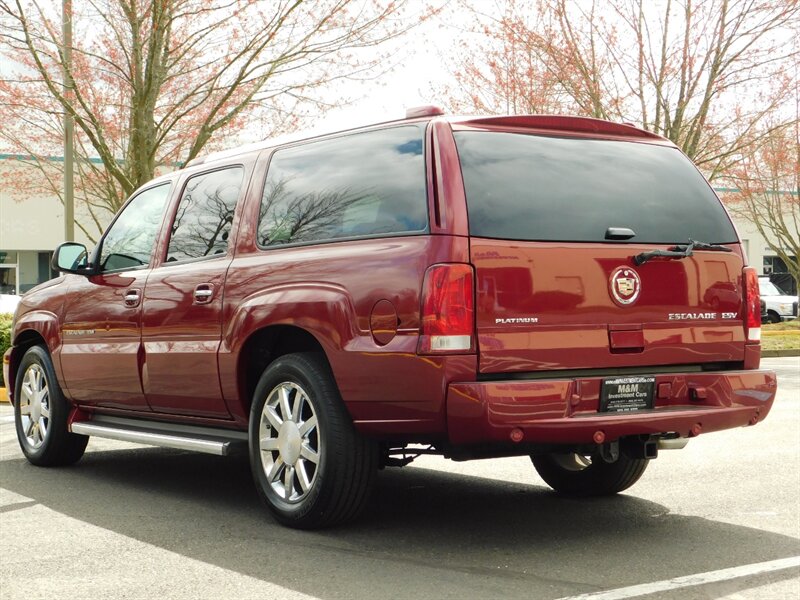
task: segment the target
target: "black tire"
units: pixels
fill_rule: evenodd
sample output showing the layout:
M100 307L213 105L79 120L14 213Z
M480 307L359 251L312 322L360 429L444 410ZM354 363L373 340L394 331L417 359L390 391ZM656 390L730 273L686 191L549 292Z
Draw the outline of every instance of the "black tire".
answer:
M782 318L781 317L776 311L770 310L769 310L767 314L767 321L770 323L778 323L782 322Z
M61 466L75 463L83 456L89 437L68 432L67 423L71 406L64 396L56 377L50 356L46 349L37 345L28 349L21 360L15 383L14 408L15 425L19 443L23 453L29 462L37 466Z
M249 439L251 467L259 496L278 521L285 525L300 529L315 529L331 526L352 520L360 514L368 502L377 471L378 448L376 443L361 436L355 429L340 396L325 357L314 352L283 355L267 367L256 386L250 416ZM281 393L290 407L287 417ZM317 425L308 429L313 417ZM277 427L272 421L281 418Z
M648 466L649 460L632 458L621 452L617 461L608 464L599 457L591 459L572 454L558 454L536 455L531 457L535 469L545 482L558 493L569 496L604 496L616 494L630 487L639 480Z

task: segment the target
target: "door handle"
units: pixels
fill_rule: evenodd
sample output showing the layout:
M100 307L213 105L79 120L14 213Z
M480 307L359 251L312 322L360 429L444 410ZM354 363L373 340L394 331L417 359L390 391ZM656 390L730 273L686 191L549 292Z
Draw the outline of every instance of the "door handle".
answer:
M140 304L141 298L141 294L139 289L134 288L126 291L124 298L124 303L126 307L132 308L136 307Z
M194 304L207 304L211 302L213 298L214 294L214 288L213 284L208 283L204 283L197 286L194 291Z

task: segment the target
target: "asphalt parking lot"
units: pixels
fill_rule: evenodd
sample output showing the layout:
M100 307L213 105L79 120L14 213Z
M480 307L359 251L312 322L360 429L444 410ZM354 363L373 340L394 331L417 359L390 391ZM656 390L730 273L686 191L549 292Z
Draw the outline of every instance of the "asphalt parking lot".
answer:
M758 426L701 436L680 451L663 451L638 484L617 498L571 501L555 497L536 475L527 458L455 463L436 458L421 459L408 468L381 471L377 492L364 518L348 527L320 532L300 532L281 528L259 505L246 461L94 439L80 464L63 470L31 467L18 450L9 405L0 406L0 598L560 598L605 592L595 598L710 598L748 599L800 597L800 403L800 358L765 359L762 364L779 373L779 396L769 417Z

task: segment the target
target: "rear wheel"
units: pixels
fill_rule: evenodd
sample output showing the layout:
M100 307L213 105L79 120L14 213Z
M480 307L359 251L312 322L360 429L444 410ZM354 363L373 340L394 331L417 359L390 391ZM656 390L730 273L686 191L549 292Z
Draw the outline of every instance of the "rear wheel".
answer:
M631 458L622 452L614 463L607 463L598 456L586 456L576 453L552 454L531 456L531 459L536 470L545 482L557 492L568 496L598 496L613 495L630 487L637 482L647 468L650 459Z
M377 469L377 445L356 432L341 399L327 363L321 355L310 353L298 353L280 357L266 369L255 390L250 419L250 456L252 469L259 495L277 519L285 525L305 529L326 527L353 519L362 511L368 500Z
M37 466L54 466L71 464L78 461L84 453L89 437L70 433L67 428L70 405L63 395L55 375L51 360L47 351L42 346L33 346L26 352L21 361L16 381L14 413L17 436L21 448L28 461Z

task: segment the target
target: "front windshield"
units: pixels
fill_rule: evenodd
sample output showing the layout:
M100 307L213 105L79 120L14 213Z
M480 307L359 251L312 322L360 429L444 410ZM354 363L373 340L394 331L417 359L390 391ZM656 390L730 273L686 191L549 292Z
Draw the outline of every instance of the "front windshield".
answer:
M767 280L759 280L760 295L765 296L771 296L784 295L786 294L771 282Z

